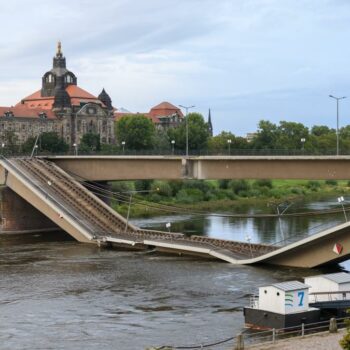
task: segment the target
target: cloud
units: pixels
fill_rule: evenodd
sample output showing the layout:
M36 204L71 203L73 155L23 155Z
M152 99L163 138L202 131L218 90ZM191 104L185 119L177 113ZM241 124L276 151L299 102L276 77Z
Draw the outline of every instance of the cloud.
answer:
M200 112L206 113L211 106L215 132L225 128L239 134L254 130L259 119L268 116L273 122L288 117L296 119L304 118L307 123L317 122L322 118L325 123L333 123L332 108L324 109L324 99L330 92L346 94L350 91L350 68L348 64L350 49L346 43L350 33L350 2L343 0L219 0L157 0L139 1L105 0L101 3L89 0L68 1L15 0L3 3L0 18L4 34L0 46L0 105L12 104L40 87L41 77L50 67L57 39L61 39L69 68L77 74L79 85L96 94L105 86L117 105L121 105L133 111L147 111L153 105L164 100L177 104L195 104ZM305 93L310 96L309 100L305 98ZM344 104L344 113L348 112Z

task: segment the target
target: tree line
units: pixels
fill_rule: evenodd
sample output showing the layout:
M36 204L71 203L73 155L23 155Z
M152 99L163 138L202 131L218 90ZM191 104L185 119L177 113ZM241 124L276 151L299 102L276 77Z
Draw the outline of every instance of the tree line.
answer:
M258 124L257 131L251 139L239 136L229 131L223 131L215 136L211 136L208 130L208 125L200 113L191 113L187 115L189 151L194 152L213 154L224 154L247 151L292 151L298 153L327 154L334 154L336 149L336 130L324 125L315 125L309 128L301 123L281 121L277 124L262 119ZM186 146L186 120L175 127L162 128L153 123L148 117L141 115L127 115L118 120L115 125L116 144L112 145L101 144L99 134L86 133L79 142L79 154L95 152L108 153L120 153L124 151L151 151L163 153L184 153ZM69 146L56 132L47 132L40 135L38 146L39 152L56 153L65 153L69 151ZM29 153L33 148L36 138L30 137L23 145L18 144L14 131L7 131L2 146L14 153ZM340 153L350 154L350 124L339 129L339 135Z

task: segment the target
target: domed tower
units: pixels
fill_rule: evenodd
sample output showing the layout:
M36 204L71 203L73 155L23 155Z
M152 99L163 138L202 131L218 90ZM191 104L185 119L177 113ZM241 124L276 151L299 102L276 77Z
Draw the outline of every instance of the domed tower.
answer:
M110 97L107 92L106 92L104 88L103 88L102 92L99 94L98 98L107 108L110 111L114 109L112 105L112 101Z
M55 96L57 92L58 88L63 89L70 85L77 85L77 79L75 75L71 71L67 70L66 65L66 60L62 53L61 42L58 42L56 55L53 59L53 68L47 72L43 75L42 80L41 97L46 97Z

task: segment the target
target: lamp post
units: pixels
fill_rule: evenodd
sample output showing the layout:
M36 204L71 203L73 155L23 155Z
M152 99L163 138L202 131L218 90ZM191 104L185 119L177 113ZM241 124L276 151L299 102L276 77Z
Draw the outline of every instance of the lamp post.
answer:
M175 140L171 140L172 148L172 155L174 155L174 150Z
M229 151L229 155L231 155L231 146L232 140L230 139L227 140Z
M121 142L123 150L123 156L125 153L125 146L126 142L124 141Z
M339 197L338 196L338 201L342 206L342 207L344 214L345 219L346 223L348 221L347 218L346 212L344 207L344 203L343 205L344 201L345 201L343 196Z
M78 154L78 146L75 142L73 145L74 149L74 153L76 157Z
M187 106L179 105L179 107L184 108L186 111L186 157L188 157L189 153L189 141L188 136L189 138L188 127L188 110L195 107L194 105L190 106Z
M334 99L336 100L337 112L337 119L336 136L336 144L337 142L336 149L336 155L339 155L339 100L345 99L346 97L347 96L340 97L336 97L332 95L329 95L329 97Z
M305 138L301 138L302 150L302 154L304 154L304 145L306 141L306 139Z

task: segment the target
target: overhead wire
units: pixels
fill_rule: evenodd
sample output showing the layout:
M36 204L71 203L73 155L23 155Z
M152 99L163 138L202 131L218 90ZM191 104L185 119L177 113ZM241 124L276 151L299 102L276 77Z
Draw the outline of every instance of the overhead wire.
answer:
M236 218L262 218L287 217L297 217L321 215L336 214L346 211L350 211L350 207L344 207L344 210L336 208L334 209L328 209L315 211L311 211L288 213L284 213L283 215L270 213L266 214L236 214L216 213L200 210L192 210L190 211L186 208L174 205L163 204L151 202L139 199L134 195L132 202L135 205L155 209L166 212L182 214L204 216L206 216ZM92 189L92 192L105 198L117 200L122 203L129 204L130 199L130 195L125 195L121 192L116 192L102 188L96 182L83 178L83 177L72 172L68 172L73 176L81 179L86 187Z

